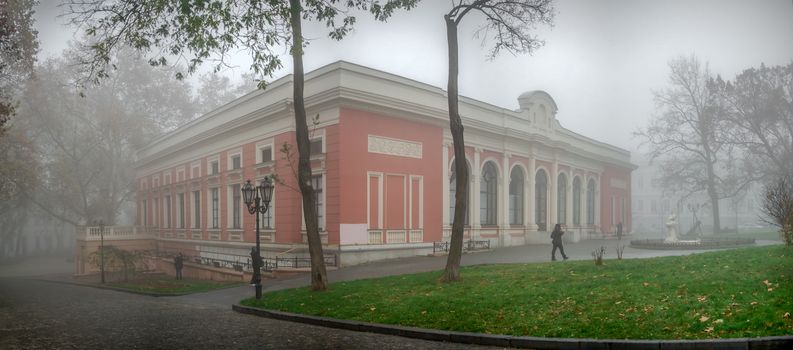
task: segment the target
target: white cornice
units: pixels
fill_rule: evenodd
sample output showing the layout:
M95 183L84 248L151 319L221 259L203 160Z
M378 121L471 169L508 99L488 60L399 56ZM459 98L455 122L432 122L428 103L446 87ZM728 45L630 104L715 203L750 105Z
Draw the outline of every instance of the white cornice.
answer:
M448 118L446 92L440 88L385 72L342 61L338 61L308 73L305 78L305 97L306 109L314 111L347 106L436 125L448 129ZM292 76L288 75L269 83L267 90L256 90L174 130L138 151L138 165L149 169L160 168L155 163L168 159L168 155L183 149L227 135L234 130L240 130L265 121L279 120L291 116ZM527 110L513 111L469 98L460 96L460 113L467 133L486 135L490 137L512 139L516 142L535 142L552 152L567 153L631 169L637 168L630 161L630 153L626 150L577 134L556 124L546 129L536 127L530 124Z

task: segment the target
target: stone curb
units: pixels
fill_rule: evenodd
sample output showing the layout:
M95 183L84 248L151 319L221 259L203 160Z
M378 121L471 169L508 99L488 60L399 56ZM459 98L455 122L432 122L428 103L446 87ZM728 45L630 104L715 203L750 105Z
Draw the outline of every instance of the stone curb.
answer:
M110 290L154 297L174 297L209 292L217 290L235 288L241 285L231 285L210 290L198 292L165 293L161 293L138 291L122 288L98 284L86 283L64 280L60 280L37 278L28 278L28 279L45 282L66 284L101 289Z
M236 312L274 319L333 328L398 336L427 340L504 347L557 350L566 349L605 349L609 350L626 349L680 350L693 349L713 349L724 350L741 349L745 350L764 349L793 349L793 335L751 338L711 339L703 340L625 340L603 339L549 338L502 335L449 331L364 322L298 314L250 307L234 303L231 308Z
M59 280L32 278L32 280L40 281L45 282L66 284L93 288L100 289L110 290L135 294L156 297L166 297L181 296L193 293L154 293L150 292L138 291L116 287L98 284L84 283L71 281Z

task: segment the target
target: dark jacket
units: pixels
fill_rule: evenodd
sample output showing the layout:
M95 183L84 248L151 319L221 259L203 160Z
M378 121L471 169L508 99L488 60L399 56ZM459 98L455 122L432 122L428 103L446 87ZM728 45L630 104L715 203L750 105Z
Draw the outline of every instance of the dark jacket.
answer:
M182 256L176 256L174 259L174 264L176 269L182 269L183 265L183 260Z
M564 231L558 230L554 230L551 234L552 243L558 245L562 243L562 236L564 233Z

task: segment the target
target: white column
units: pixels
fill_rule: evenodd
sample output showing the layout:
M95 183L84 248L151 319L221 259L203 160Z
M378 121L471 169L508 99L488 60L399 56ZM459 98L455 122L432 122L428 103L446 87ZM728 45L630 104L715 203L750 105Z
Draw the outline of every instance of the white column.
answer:
M527 196L527 201L528 205L525 206L526 210L525 222L527 227L530 231L536 231L537 227L535 217L535 206L536 200L535 196L536 168L536 160L532 153L530 154L529 163L529 168L527 178L527 186L526 190Z
M600 211L601 201L600 194L601 178L599 174L595 181L595 218L595 224L597 228L597 231L602 231L600 216Z
M505 152L502 157L502 181L500 181L500 192L501 200L498 209L501 215L499 215L501 221L499 224L502 229L508 229L510 224L509 217L509 202L510 168L510 164L508 155Z
M450 178L448 150L448 144L443 144L441 149L442 155L442 175L443 173L442 182L442 225L445 227L450 225L449 219L450 215L450 209L449 211L450 203L449 197L450 193Z
M571 228L572 228L573 219L572 221L573 213L572 208L573 202L573 195L572 197L573 189L572 185L573 181L573 174L572 167L570 167L567 180L566 205L566 225Z
M471 192L472 192L471 199L471 203L469 203L471 218L472 218L471 225L474 229L478 229L481 227L480 214L480 183L481 179L480 164L480 155L481 149L475 147L474 158L474 163L471 172L472 185Z
M549 208L550 218L548 224L548 231L550 232L558 221L557 203L558 189L558 162L555 158L552 167L552 174L550 174L549 189L550 192L548 197L550 204Z

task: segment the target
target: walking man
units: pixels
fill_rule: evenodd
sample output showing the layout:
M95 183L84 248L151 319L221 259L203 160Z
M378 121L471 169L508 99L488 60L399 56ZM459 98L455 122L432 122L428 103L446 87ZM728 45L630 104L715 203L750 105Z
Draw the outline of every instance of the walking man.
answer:
M182 253L178 253L178 254L174 259L174 265L176 273L176 279L178 280L182 280L182 279L183 258Z
M561 225L557 223L554 228L551 234L552 244L553 245L552 252L552 261L556 261L555 254L558 248L561 254L564 260L567 260L568 258L565 253L562 242L562 237L564 233L561 229Z
M617 229L616 233L618 240L621 240L622 235L623 231L623 226L622 222L619 222L616 227Z

